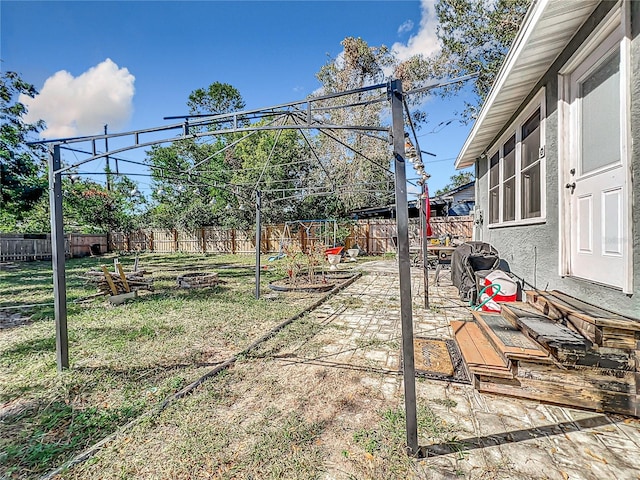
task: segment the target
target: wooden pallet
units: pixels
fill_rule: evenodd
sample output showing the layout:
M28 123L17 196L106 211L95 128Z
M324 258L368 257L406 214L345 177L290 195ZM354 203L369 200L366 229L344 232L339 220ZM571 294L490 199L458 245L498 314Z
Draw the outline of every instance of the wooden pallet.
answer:
M638 374L634 372L619 372L623 376L613 376L610 371L599 369L560 369L555 366L524 362L519 362L517 375L511 381L499 381L480 377L476 379L475 383L479 391L535 400L543 402L592 410L610 412L636 416L640 416L640 404L638 392Z
M597 346L579 334L560 323L554 321L536 311L532 311L532 307L520 302L510 304L504 304L502 308L502 315L515 325L530 338L534 340L549 352L556 360L565 365L579 365L610 369L635 370L635 355L628 350Z

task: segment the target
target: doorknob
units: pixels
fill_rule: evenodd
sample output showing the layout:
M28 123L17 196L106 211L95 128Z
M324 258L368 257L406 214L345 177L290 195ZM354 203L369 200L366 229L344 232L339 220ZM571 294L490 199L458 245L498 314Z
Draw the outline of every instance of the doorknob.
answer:
M576 187L576 183L574 182L570 183L567 183L564 187L571 190L570 194L571 193L572 195Z

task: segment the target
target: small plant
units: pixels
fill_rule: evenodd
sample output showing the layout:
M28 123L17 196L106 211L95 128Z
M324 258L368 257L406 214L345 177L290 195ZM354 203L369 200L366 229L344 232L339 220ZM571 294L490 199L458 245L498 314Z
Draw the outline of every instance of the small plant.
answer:
M457 402L453 400L449 399L434 398L436 399L432 399L432 402L446 407L449 408L453 408L457 406Z

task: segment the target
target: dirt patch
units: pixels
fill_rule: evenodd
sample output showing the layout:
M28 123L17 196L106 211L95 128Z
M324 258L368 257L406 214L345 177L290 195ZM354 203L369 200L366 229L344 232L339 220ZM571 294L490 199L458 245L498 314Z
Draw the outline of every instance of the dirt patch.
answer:
M31 316L26 314L25 312L17 312L9 310L0 310L0 329L4 329L13 328L20 326L26 325L31 323Z

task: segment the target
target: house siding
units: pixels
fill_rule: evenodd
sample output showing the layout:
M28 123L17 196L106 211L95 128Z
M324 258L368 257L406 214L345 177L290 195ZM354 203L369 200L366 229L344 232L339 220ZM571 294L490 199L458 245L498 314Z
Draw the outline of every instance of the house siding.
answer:
M560 226L559 200L560 196L559 173L558 72L605 16L615 3L605 1L596 10L537 85L533 88L521 107L525 107L541 88L545 86L546 100L545 150L546 184L545 188L546 208L546 222L538 224L492 228L487 227L488 185L488 159L481 159L476 162L476 192L477 204L482 206L485 222L474 231L476 239L490 243L498 249L501 258L507 261L512 271L530 285L540 289L555 289L622 314L640 318L640 188L634 188L640 169L640 78L632 73L631 82L631 115L632 157L631 161L632 181L628 188L633 192L633 215L632 222L633 250L633 295L624 294L619 290L570 277L559 276ZM640 72L640 2L629 2L631 25L631 72ZM493 141L498 139L518 115L520 108Z

